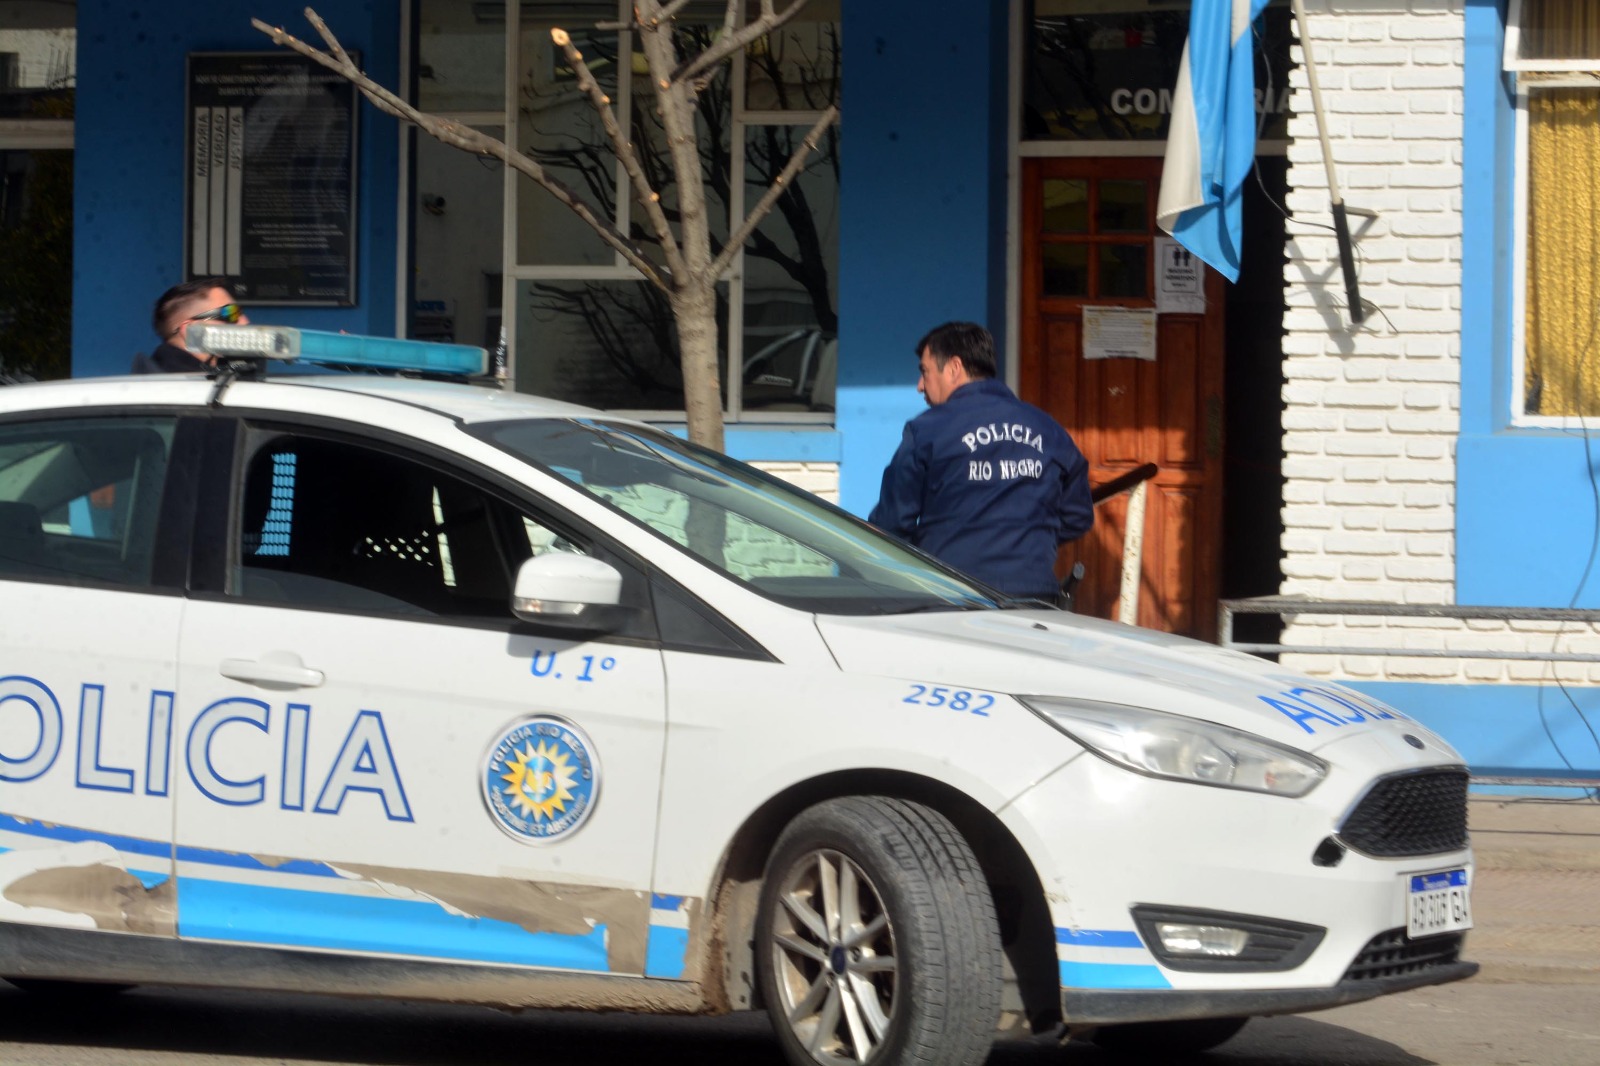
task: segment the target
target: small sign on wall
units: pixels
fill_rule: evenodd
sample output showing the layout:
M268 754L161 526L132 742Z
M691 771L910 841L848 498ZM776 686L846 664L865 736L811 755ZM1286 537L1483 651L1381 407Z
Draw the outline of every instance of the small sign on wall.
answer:
M1083 359L1132 358L1151 361L1156 360L1156 310L1149 308L1128 308L1105 306L1083 306Z
M1156 310L1159 314L1177 313L1204 314L1206 310L1206 300L1203 287L1204 265L1199 258L1173 238L1157 236L1154 242L1154 249L1157 261Z
M344 78L295 53L258 53L192 53L188 56L186 274L189 279L221 275L234 279L236 296L255 304L352 307L356 302L356 89Z

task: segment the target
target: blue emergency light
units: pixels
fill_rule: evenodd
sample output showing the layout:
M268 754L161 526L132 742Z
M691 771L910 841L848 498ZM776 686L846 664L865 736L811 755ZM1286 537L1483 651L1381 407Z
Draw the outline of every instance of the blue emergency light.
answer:
M274 326L232 325L196 321L185 330L185 342L191 350L206 352L224 359L257 359L460 376L484 376L488 369L488 354L480 347Z

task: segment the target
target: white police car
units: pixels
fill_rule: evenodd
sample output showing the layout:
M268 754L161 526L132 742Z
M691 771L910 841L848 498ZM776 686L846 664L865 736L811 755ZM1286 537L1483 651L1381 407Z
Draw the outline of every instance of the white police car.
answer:
M367 374L253 379L238 362L214 380L187 375L20 385L0 393L0 973L25 985L63 981L301 990L494 1004L698 1014L765 1007L794 1063L980 1063L994 1038L1056 1032L1129 1049L1205 1047L1229 1038L1250 1015L1308 1011L1462 977L1472 866L1465 830L1466 771L1456 752L1414 721L1353 691L1187 640L1006 601L817 499L750 468L637 423L487 388ZM292 334L255 326L214 329L206 349L289 346Z

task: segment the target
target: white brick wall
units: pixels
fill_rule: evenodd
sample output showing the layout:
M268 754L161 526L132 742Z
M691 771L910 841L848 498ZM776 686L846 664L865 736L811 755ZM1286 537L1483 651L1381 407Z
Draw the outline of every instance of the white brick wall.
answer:
M1306 0L1309 27L1338 182L1347 205L1379 212L1375 221L1354 217L1361 296L1376 307L1362 328L1350 329L1336 243L1330 228L1328 182L1301 47L1295 46L1291 84L1289 230L1284 350L1284 595L1436 605L1454 602L1454 451L1459 418L1462 55L1463 23L1461 0L1347 3ZM1528 636L1500 626L1495 633L1437 620L1302 616L1285 628L1284 643L1380 649L1528 648ZM1314 655L1287 656L1295 668L1327 677L1468 682L1508 678L1514 667L1505 661L1389 655Z
M764 461L751 464L768 473L836 504L839 499L839 472L837 464L804 462L770 462Z
M1354 217L1361 296L1381 310L1351 330L1331 225L1326 175L1301 48L1293 50L1288 206L1290 211L1284 347L1284 593L1317 599L1442 604L1454 603L1454 453L1459 424L1461 149L1463 24L1461 0L1346 3L1305 0L1338 180L1347 205L1378 211L1373 223ZM1402 618L1301 616L1285 628L1284 644L1383 650L1600 652L1600 634L1588 625ZM1300 654L1284 656L1285 664L1315 675L1369 680L1600 684L1600 664L1383 654Z

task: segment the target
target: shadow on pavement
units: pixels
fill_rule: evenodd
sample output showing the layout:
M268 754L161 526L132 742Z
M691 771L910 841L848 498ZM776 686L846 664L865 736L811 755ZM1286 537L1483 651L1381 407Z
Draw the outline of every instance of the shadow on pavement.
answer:
M155 1052L162 1061L225 1055L247 1063L395 1066L523 1066L588 1066L618 1063L657 1066L780 1066L784 1062L764 1015L744 1014L715 1020L533 1011L515 1014L474 1007L238 992L139 989L120 995L87 994L29 995L0 984L0 1043ZM988 1066L1113 1066L1399 1066L1432 1066L1433 1060L1417 1057L1388 1042L1307 1016L1254 1019L1238 1037L1210 1053L1182 1058L1142 1059L1109 1055L1089 1043L1076 1042L1061 1050L1051 1041L996 1045Z

